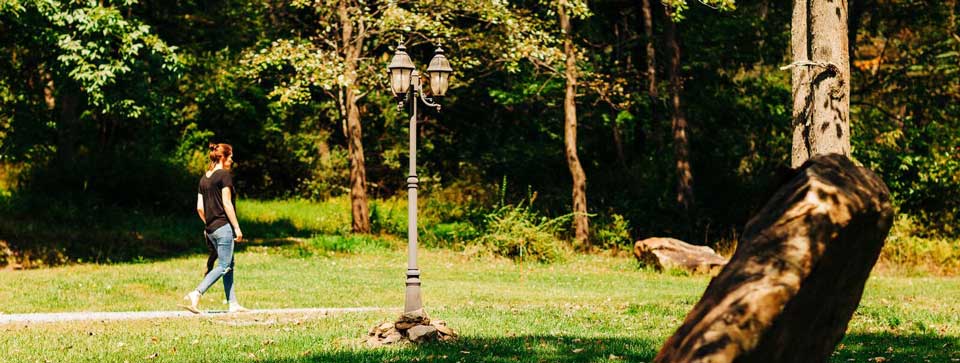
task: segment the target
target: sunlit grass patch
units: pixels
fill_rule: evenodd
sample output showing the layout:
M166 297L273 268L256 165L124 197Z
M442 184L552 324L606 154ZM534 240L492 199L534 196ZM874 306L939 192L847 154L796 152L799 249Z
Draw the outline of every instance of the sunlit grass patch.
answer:
M369 350L362 339L372 325L394 318L403 303L406 257L403 241L365 237L377 247L359 253L325 250L306 256L287 253L295 244L245 245L237 255L237 291L242 303L256 309L320 307L378 307L392 310L327 315L246 315L157 320L0 325L0 356L10 362L57 361L153 361L178 362L305 361L368 362L392 361L483 362L596 362L649 361L697 301L710 278L702 276L676 276L640 269L631 258L580 254L555 264L518 264L507 258L471 255L447 250L421 249L418 261L422 271L424 304L431 317L443 320L462 335L457 343ZM960 334L960 282L957 278L879 276L870 279L862 302L849 325L848 335L832 362L862 361L883 356L888 362L949 362L956 358ZM180 297L198 283L203 271L203 254L179 258L139 263L101 265L83 264L36 270L0 272L2 311L8 313L67 311L128 311L175 310ZM224 309L221 285L217 284L203 297L202 309ZM326 236L317 241L344 241L342 236ZM402 244L381 247L376 240Z

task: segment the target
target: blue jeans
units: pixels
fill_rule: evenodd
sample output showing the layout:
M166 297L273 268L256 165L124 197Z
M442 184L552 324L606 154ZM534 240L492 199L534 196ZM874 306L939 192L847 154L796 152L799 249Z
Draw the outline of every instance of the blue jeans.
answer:
M217 257L218 263L213 269L208 272L203 280L196 289L199 293L204 294L218 279L222 277L226 298L229 303L236 303L237 301L233 287L234 257L233 259L234 241L234 233L230 224L226 224L211 233L207 234L207 238L217 249Z

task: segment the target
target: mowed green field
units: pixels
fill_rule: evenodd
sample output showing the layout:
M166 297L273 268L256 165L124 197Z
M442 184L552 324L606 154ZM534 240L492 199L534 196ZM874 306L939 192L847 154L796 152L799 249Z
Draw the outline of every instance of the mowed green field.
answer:
M368 349L363 341L370 326L398 317L403 301L406 256L403 240L380 239L356 253L316 253L297 242L244 245L237 256L236 287L242 304L255 309L322 307L381 307L385 310L360 313L310 314L219 314L202 317L125 321L94 321L0 325L0 361L7 362L409 362L650 362L664 340L675 330L710 280L706 277L676 276L639 269L631 258L592 255L575 257L550 265L522 264L494 257L478 257L447 250L421 250L424 306L433 318L444 320L462 335L458 342ZM861 305L851 322L847 336L834 355L832 362L960 362L960 279L947 277L907 277L876 275L870 279ZM205 256L195 256L131 264L95 265L85 264L46 269L0 272L0 311L6 314L43 312L175 310L180 298L200 281ZM222 287L219 282L200 303L204 309L224 309Z

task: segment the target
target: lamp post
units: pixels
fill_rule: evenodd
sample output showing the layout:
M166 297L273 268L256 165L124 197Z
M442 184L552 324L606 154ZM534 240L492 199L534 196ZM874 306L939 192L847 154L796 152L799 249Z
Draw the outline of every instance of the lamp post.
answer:
M422 308L420 271L417 264L417 245L418 241L417 220L417 202L418 178L416 172L416 133L417 107L418 101L429 107L434 107L439 111L441 106L425 95L420 74L406 52L406 48L401 44L397 48L388 68L391 82L391 91L399 100L398 109L402 108L406 102L410 102L412 109L409 124L409 172L407 180L408 194L408 260L404 312L411 312ZM449 76L452 70L448 61L444 55L442 48L438 48L426 71L428 75L429 85L432 96L443 96L448 88Z

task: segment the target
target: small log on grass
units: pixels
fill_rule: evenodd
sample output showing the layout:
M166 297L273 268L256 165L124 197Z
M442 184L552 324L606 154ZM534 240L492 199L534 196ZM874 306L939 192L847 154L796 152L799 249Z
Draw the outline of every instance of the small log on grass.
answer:
M710 247L693 245L673 238L654 237L635 242L634 255L641 264L653 267L658 270L671 269L682 269L694 273L707 273L718 271L727 261Z
M780 189L756 216L747 223L742 240L730 261L710 283L701 299L688 314L683 324L665 343L654 361L659 363L714 362L825 362L845 333L848 322L859 303L866 280L879 255L893 218L887 186L867 168L857 166L844 156L834 154L812 158L803 165L793 179Z

